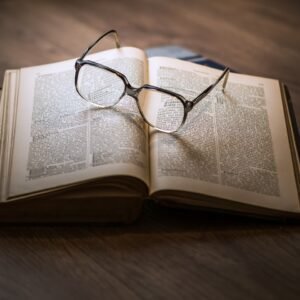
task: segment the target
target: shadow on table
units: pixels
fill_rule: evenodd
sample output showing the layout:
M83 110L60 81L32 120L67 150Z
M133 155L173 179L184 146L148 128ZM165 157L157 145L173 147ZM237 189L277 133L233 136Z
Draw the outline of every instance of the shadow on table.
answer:
M140 236L146 237L149 236L188 236L208 234L230 238L234 238L252 235L276 235L293 233L300 233L300 221L296 220L282 219L265 219L242 215L236 215L228 213L163 207L152 202L147 203L143 213L137 221L131 224L57 224L53 225L49 224L42 225L38 224L13 224L9 225L5 224L0 225L0 237L8 237L13 238L22 237L33 238L34 236L43 237L84 239L93 237L106 237L129 236L132 238Z

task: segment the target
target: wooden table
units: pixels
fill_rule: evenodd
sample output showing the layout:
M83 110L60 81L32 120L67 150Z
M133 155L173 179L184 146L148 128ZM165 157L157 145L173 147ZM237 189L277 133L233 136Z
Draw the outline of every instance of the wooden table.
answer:
M300 299L300 225L281 222L273 222L214 214L163 209L149 204L146 211L137 223L127 226L80 226L0 226L0 299L191 299ZM226 1L164 1L160 0L138 1L101 1L9 1L1 0L0 8L0 81L5 69L49 63L78 56L86 46L100 33L111 28L119 29L123 43L143 48L166 44L173 44L185 46L245 73L278 78L285 82L290 90L298 120L300 115L300 1L261 1L257 0L247 1L230 0Z

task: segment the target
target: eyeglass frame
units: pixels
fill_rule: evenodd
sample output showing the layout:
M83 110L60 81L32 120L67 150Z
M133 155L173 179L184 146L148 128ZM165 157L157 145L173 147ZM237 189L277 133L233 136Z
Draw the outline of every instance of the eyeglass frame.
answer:
M116 70L97 62L89 60L84 60L85 57L90 51L100 40L109 35L113 34L115 40L116 48L120 48L121 47L118 34L116 30L109 30L98 38L97 40L93 42L75 62L75 87L78 94L86 101L91 104L100 108L110 108L116 105L123 97L127 95L132 97L136 102L140 113L146 123L150 126L154 128L159 131L167 133L173 133L178 131L184 124L187 118L188 113L193 109L196 104L197 104L210 93L223 78L224 78L222 86L222 93L225 90L227 83L230 71L231 70L227 67L213 84L209 85L208 87L192 100L188 100L183 96L175 92L159 87L147 84L145 84L140 87L136 88L132 86L126 76L122 73ZM82 67L86 64L103 69L112 73L119 77L123 81L124 85L124 90L117 102L111 105L107 106L102 106L98 104L92 102L86 99L80 92L78 88L78 82L79 72ZM170 131L159 128L149 122L145 116L140 106L138 96L143 89L154 90L167 95L174 97L181 101L184 108L184 114L181 123L176 130L170 130Z

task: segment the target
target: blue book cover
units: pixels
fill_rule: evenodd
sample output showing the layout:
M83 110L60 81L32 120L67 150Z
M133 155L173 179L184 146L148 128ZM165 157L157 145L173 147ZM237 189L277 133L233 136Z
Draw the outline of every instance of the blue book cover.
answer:
M225 69L225 66L221 64L203 56L188 49L182 47L176 46L160 46L162 47L158 47L150 48L146 49L146 54L147 52L148 57L157 56L163 56L176 58L207 66L218 69L223 70Z

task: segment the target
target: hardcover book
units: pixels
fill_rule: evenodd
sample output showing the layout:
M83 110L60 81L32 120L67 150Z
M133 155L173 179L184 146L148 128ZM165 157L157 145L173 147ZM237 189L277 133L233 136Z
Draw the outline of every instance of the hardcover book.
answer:
M282 84L279 80L234 73L230 73L225 93L216 89L195 106L182 128L176 133L164 133L151 128L143 120L134 100L129 96L124 96L115 107L104 109L93 108L79 97L74 85L75 63L73 59L57 63L6 71L4 79L0 105L1 136L0 145L0 221L5 222L130 222L140 216L145 199L169 206L214 209L264 216L285 216L298 217L300 211L299 194L299 160L287 96ZM187 99L192 99L220 76L222 66L181 49L172 48L143 50L131 47L123 47L89 55L89 59L103 64L125 74L133 86L154 85L179 93ZM163 112L166 108L165 98L152 99L150 95L145 95L150 104L147 109ZM96 83L91 76L91 85ZM174 56L189 60L185 61Z

